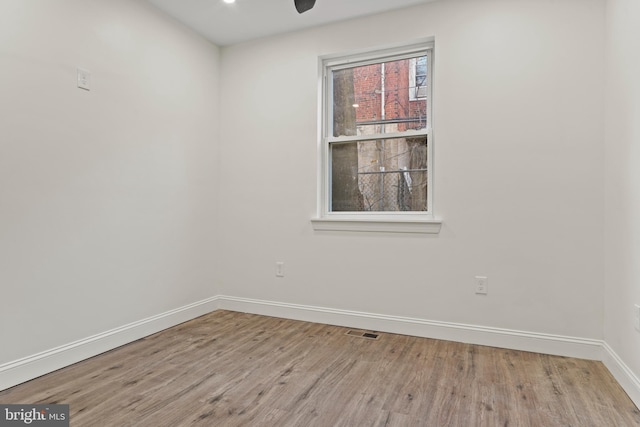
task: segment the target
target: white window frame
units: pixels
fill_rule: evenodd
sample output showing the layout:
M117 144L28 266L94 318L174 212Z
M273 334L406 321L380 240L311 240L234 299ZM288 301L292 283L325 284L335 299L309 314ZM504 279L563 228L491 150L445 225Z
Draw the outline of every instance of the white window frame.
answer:
M435 217L433 207L434 182L433 177L433 149L434 145L433 130L432 74L434 45L433 39L417 43L355 53L346 55L324 56L319 59L320 80L319 85L319 119L317 212L312 221L314 229L320 231L347 231L417 233L439 233L442 221ZM330 148L332 143L373 140L381 139L380 134L334 137L332 132L333 108L331 97L332 87L331 72L335 70L413 57L412 56L424 54L428 56L427 83L427 129L383 134L386 139L427 135L427 203L428 211L414 212L330 212L330 179L331 175Z

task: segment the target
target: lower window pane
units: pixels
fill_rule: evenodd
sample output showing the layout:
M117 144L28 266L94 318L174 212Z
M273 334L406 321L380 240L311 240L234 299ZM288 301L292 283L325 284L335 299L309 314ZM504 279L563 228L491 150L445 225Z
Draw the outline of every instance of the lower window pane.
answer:
M331 146L331 212L360 211L392 212L407 211L427 211L428 184L427 179L427 136L413 138L399 138L336 144Z

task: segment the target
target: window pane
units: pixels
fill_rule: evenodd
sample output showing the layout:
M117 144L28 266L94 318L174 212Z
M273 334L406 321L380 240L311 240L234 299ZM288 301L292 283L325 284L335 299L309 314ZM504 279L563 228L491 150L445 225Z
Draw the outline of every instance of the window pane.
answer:
M427 211L427 136L412 138L399 138L338 144L331 145L332 176L331 189L331 211Z
M427 127L427 105L426 94L427 56L412 58L332 71L333 85L333 136L369 135L375 133L401 132L412 129L423 129ZM416 99L416 92L419 92L420 99Z

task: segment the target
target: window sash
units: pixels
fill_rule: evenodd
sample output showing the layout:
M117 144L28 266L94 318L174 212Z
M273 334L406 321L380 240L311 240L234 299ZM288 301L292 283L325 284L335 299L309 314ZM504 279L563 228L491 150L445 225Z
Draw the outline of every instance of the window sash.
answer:
M420 46L420 49L414 48L403 53L399 54L383 56L374 56L370 58L359 61L352 60L347 63L343 61L337 62L333 65L330 64L338 60L327 61L323 65L323 124L322 128L323 132L322 136L324 144L340 141L349 141L356 137L363 140L387 138L397 133L378 133L370 135L350 136L333 136L333 101L332 96L334 88L333 86L332 71L382 63L412 58L418 56L427 56L427 85L426 90L427 114L427 127L418 131L414 130L408 130L401 133L409 136L414 132L430 132L432 125L432 93L431 88L433 61L432 54L433 46L428 47Z
M382 140L389 145L391 156L380 158L371 150L373 142L377 148L380 140L356 140L349 142L339 142L328 144L328 188L332 189L334 150L344 145L357 144L358 158L366 162L357 164L357 182L359 200L337 197L330 189L327 193L327 212L331 215L376 214L399 215L424 215L430 211L430 191L431 171L429 134L421 132L419 137L416 133L412 138L402 134L399 138L383 138ZM422 155L412 150L423 145L426 151ZM396 144L401 144L405 150L401 152ZM345 203L355 209L345 209ZM373 156L377 162L368 163ZM378 179L373 180L374 174ZM415 179L415 186L411 181Z
M418 130L410 130L399 132L379 133L362 135L344 136L337 136L339 137L329 136L325 138L325 143L328 144L344 143L375 140L402 138L409 138L428 135L430 132L430 127Z

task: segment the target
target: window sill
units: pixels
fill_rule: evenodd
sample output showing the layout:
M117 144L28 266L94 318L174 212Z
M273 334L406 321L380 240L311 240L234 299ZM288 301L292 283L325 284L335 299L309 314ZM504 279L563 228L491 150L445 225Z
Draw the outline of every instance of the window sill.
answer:
M314 230L319 231L342 231L365 232L381 232L404 233L431 234L438 234L441 228L442 220L438 219L412 219L390 218L342 218L311 218Z

